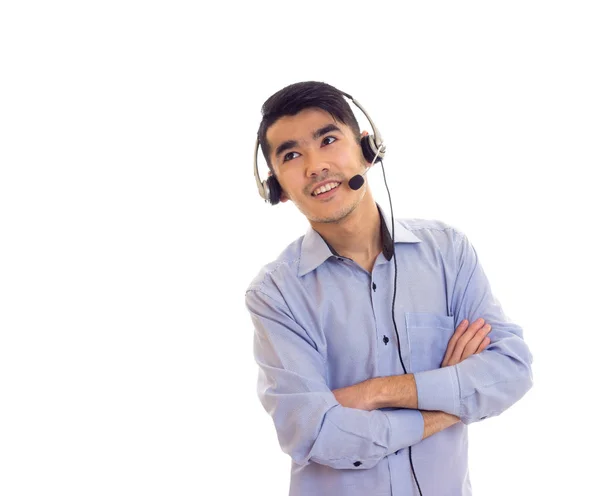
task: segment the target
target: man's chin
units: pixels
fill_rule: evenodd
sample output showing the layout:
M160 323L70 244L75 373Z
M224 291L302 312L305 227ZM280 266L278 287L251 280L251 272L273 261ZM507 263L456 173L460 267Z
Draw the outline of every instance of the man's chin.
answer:
M337 208L327 209L325 204L322 205L326 208L316 209L312 209L308 212L303 212L306 218L312 223L331 224L340 222L347 218L357 207L360 201L357 201L349 205L343 206L338 206Z

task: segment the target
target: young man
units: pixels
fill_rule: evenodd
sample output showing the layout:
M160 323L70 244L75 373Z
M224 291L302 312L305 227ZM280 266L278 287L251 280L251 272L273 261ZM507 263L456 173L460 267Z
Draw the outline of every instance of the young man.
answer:
M246 292L246 304L255 326L254 353L259 369L258 396L273 419L282 450L292 457L290 496L353 495L471 495L467 458L467 424L500 414L519 399L532 387L531 354L523 339L522 329L508 320L490 290L489 283L466 235L438 220L396 219L394 225L374 200L367 182L356 190L349 186L349 180L370 167L372 153L363 149L358 124L342 92L324 83L308 82L289 85L266 100L258 138L273 177L268 180L278 201L292 201L308 220L311 228L257 275ZM363 132L362 143L370 138Z

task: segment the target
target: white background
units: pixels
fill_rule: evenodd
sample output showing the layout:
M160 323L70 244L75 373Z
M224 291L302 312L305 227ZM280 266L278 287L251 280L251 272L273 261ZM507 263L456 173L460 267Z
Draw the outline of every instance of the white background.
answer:
M598 348L597 179L600 128L599 19L596 1L342 2L121 2L2 2L0 18L0 495L114 495L287 494L290 461L279 447L271 420L258 401L250 319L244 306L244 290L260 268L306 230L307 223L291 203L271 208L258 197L252 172L252 153L263 101L285 85L302 80L326 81L355 96L375 121L387 142L386 172L397 217L438 218L467 233L507 315L522 326L534 357L534 388L505 414L470 426L471 481L476 495L591 494L597 491L596 353ZM367 176L379 204L389 209L379 166Z

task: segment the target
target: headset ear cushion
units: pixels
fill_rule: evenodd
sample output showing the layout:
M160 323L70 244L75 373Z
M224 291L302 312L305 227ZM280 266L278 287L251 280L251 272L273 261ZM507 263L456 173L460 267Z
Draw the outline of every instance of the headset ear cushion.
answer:
M269 203L275 205L280 202L281 195L282 189L278 181L274 175L270 175L267 180L267 183L269 191Z
M372 161L376 154L376 150L374 151L372 150L371 145L370 135L366 136L363 136L360 141L361 146L364 158L370 163Z
M378 148L375 142L373 135L368 135L361 138L361 146L363 155L368 162L372 162L377 153ZM381 161L384 157L385 151L385 146L383 146L377 158L376 163Z

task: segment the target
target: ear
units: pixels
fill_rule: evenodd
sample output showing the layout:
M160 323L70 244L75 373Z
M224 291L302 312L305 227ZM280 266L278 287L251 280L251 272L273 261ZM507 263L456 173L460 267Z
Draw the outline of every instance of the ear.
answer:
M369 134L369 132L367 131L363 131L361 134L361 138L365 136L368 136Z

